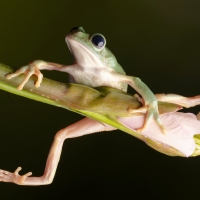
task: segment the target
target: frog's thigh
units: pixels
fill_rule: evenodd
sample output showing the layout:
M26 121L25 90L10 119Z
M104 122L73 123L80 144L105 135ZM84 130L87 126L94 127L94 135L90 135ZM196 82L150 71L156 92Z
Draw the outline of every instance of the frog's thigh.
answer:
M87 134L96 133L94 132L111 131L117 129L109 125L102 123L99 122L89 118L85 118L57 132L56 137L62 140L64 140L68 138L72 138L82 136Z
M174 94L157 94L155 95L158 101L166 102L170 103L174 103L180 105L184 107L188 107L187 108L195 106L200 104L200 95L192 97L185 97L180 95Z

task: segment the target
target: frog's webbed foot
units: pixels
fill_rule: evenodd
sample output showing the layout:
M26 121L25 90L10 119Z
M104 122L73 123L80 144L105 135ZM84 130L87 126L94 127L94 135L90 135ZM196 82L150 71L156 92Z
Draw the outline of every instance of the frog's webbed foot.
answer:
M42 81L43 77L42 73L40 71L37 66L37 62L36 61L30 64L31 65L24 66L20 68L15 72L10 74L7 74L6 77L8 79L12 79L12 78L20 75L21 74L25 74L23 82L17 87L18 90L22 90L24 86L29 79L32 75L36 75L38 78L38 79L35 84L35 87L39 87Z
M33 175L31 174L33 173L29 172L21 176L20 174L19 176L19 171L23 168L19 167L15 170L15 172L13 173L8 171L2 170L0 168L0 182L9 182L14 183L20 185L22 185L24 181L27 177Z

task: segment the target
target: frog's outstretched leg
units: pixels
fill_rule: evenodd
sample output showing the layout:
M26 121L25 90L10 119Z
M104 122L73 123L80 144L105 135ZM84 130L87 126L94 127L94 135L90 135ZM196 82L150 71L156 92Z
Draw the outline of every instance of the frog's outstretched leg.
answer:
M46 166L44 172L44 174L40 177L29 177L33 174L30 172L22 176L17 173L21 170L21 167L18 167L14 173L8 172L10 171L0 170L0 181L5 182L11 182L20 185L44 185L49 184L52 182L56 172L57 167L60 157L62 149L63 144L65 139L70 138L76 137L80 136L97 132L115 130L116 128L110 126L105 124L102 124L98 122L88 118L84 118L84 119L77 122L57 132L55 136L46 162Z
M187 108L197 106L195 105L200 105L200 95L192 97L185 97L180 95L174 94L157 94L155 95L158 101L166 102L171 103L177 104Z
M182 106L186 108L194 107L195 106L200 105L200 95L199 95L192 97L187 97L175 94L167 94L161 93L163 94L155 94L156 97L158 101L170 103L176 104ZM137 94L135 94L134 97L136 97L144 106L144 100ZM146 109L141 109L143 108L134 110L135 114L137 112L146 112Z

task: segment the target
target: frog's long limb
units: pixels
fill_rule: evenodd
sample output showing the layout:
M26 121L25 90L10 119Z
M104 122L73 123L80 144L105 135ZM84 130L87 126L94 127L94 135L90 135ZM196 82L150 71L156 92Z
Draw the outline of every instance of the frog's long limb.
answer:
M200 105L200 95L195 96L191 97L187 97L175 94L167 94L161 93L163 94L155 94L157 101L163 102L176 104L182 106L186 108L194 107L195 106ZM142 112L146 112L146 109L144 107L130 111L132 113ZM137 94L135 94L134 97L136 97L144 106L144 100Z
M78 137L87 134L104 131L109 131L117 129L106 124L102 124L94 120L87 118L85 118L81 120L57 132L55 136L46 162L46 166L44 172L44 174L40 177L29 177L33 174L30 172L22 176L17 173L21 170L21 166L17 168L14 173L4 170L0 170L0 181L5 182L11 182L20 185L44 185L49 184L53 181L60 158L61 153L63 144L65 139L69 138Z
M147 110L146 113L146 118L144 122L143 127L137 130L137 132L143 132L146 128L150 122L152 118L153 118L156 123L160 128L163 133L165 133L165 130L163 125L160 119L158 111L158 107L157 100L155 96L151 90L149 89L147 85L142 82L139 78L116 73L117 72L111 72L110 75L107 75L110 80L116 81L123 82L129 85L133 88L143 97L144 101L144 106L141 108L140 108L143 112L144 108Z
M171 103L177 104L187 108L197 106L195 105L200 105L200 95L192 97L185 97L180 95L174 94L157 94L155 95L158 101L166 102Z

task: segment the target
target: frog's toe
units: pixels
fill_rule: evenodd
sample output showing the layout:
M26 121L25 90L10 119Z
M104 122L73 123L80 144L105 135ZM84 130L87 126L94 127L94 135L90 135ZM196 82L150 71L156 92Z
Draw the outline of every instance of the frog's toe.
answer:
M158 125L160 129L163 134L166 134L166 130L160 118L161 117L159 117L155 119L156 124Z
M38 78L35 84L35 88L36 86L37 88L41 86L40 85L42 82L43 78L43 74L40 72L36 74Z
M142 134L140 133L144 132L145 129L143 128L139 128L141 129L137 129L136 132Z
M4 77L6 77L6 79L10 79L14 77L14 75L12 74L8 74Z
M18 90L22 90L25 84L20 84L17 88Z

